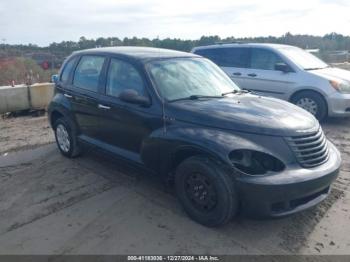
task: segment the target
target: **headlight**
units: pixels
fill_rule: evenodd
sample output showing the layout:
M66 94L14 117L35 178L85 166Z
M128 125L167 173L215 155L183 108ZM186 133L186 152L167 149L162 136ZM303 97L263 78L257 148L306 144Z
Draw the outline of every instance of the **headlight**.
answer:
M269 172L278 172L283 170L286 166L280 160L271 155L262 152L251 150L242 149L238 150L235 150L231 152L229 156L234 166L239 170L244 173L251 175L261 175L265 174Z
M331 86L337 90L338 91L342 93L350 93L350 83L346 81L341 81L343 80L339 81L331 80L329 81L331 85Z

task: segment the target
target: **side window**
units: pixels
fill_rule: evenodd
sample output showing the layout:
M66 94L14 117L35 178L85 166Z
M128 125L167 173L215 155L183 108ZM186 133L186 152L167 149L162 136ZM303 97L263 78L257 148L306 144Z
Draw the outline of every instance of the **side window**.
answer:
M253 48L252 51L251 64L251 68L254 69L271 70L275 70L275 64L278 63L283 63L283 60L276 54L269 50L256 48Z
M195 53L209 59L210 60L219 66L225 66L225 61L224 63L223 59L224 61L223 54L221 47L220 49L202 49L195 51Z
M70 74L73 69L73 67L75 63L77 58L75 57L71 59L65 64L65 65L63 69L63 71L61 75L61 79L60 80L65 83L67 83Z
M250 52L249 48L225 48L225 56L227 61L229 65L227 66L231 67L242 68L247 68L249 67L250 57Z
M106 90L106 94L112 96L118 97L121 92L126 89L132 89L136 91L141 95L144 95L144 87L143 83L142 78L139 73L134 66L129 63L116 59L111 58L111 60L107 77Z
M249 65L249 57L250 55L249 48L217 48L213 49L204 49L196 51L195 53L203 56L211 60L218 65L222 67L228 67L247 68Z
M102 68L105 58L100 56L92 56L94 55L88 56L88 55L82 57L75 71L73 83L75 86L80 88L95 92L97 92L98 88L99 79Z

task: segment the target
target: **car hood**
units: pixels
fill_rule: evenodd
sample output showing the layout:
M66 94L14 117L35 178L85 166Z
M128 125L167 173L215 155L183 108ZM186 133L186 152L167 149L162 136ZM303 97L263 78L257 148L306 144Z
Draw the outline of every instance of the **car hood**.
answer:
M249 94L243 94L239 95L232 95L231 97L190 100L183 100L174 102L167 104L166 113L177 120L218 128L227 129L244 132L281 136L290 136L297 135L308 130L312 131L316 131L319 127L318 121L310 114L304 110L288 102L277 99L265 97L261 97Z
M350 82L350 71L348 70L344 70L344 69L328 67L328 68L321 69L315 70L310 70L309 72L329 80L344 80Z

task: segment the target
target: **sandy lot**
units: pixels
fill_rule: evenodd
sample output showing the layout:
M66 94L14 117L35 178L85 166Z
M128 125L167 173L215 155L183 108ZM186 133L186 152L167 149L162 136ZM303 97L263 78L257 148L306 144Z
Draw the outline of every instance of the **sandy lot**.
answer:
M53 143L53 135L45 117L20 117L0 121L0 254L176 254L292 254L350 254L350 119L329 120L323 127L329 139L335 143L342 152L343 162L340 175L333 187L331 195L320 205L315 208L287 218L272 220L256 220L239 217L226 226L214 229L206 228L191 221L182 210L172 192L154 178L94 151L90 151L80 158L70 160L61 156Z
M1 119L0 115L0 155L14 151L17 151L27 149L34 148L40 145L43 145L54 142L54 136L46 116L39 117L25 116L14 118Z

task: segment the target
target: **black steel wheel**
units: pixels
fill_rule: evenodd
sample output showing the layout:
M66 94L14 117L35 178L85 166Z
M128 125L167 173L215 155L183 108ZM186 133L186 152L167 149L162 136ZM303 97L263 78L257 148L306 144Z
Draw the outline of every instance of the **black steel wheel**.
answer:
M183 161L177 168L175 178L175 182L176 192L179 199L187 214L195 221L206 226L213 227L222 225L228 223L237 212L238 206L238 200L233 181L232 174L230 174L226 171L216 162L205 156L193 156Z
M187 197L190 199L195 207L204 212L209 212L216 206L217 202L217 195L214 186L211 182L209 177L202 173L193 173L187 175L185 179L185 184Z

